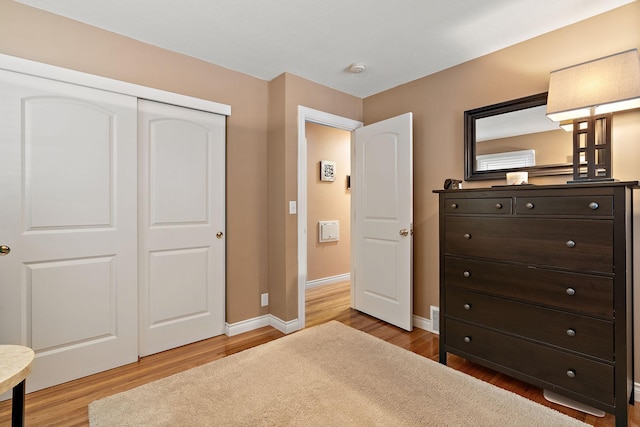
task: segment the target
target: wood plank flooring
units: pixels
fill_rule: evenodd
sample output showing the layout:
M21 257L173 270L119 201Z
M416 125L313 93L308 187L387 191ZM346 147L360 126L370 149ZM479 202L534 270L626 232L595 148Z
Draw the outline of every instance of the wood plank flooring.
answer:
M232 337L221 336L142 358L138 362L29 394L26 399L26 426L88 426L88 404L94 400L129 389L264 343L282 337L282 333L270 327L266 327ZM350 308L349 283L311 288L307 293L307 328L334 319L401 347L434 360L438 360L438 336L420 329L408 332L387 324ZM608 414L602 419L547 402L539 389L451 355L449 355L449 366L553 408L597 427L610 427L615 425L613 416ZM10 401L0 402L0 426L10 426ZM629 426L640 426L640 404L630 407Z

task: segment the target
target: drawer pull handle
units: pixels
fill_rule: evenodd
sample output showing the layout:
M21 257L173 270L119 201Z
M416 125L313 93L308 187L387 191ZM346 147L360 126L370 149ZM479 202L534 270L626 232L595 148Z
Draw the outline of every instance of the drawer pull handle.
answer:
M593 202L589 203L589 208L593 210L597 210L599 208L599 204L596 202Z
M471 275L472 274L468 271L464 271L463 274L463 275L465 278L469 278Z
M570 240L566 242L566 246L570 248L572 248L576 246L576 245L575 241L571 240Z
M566 291L567 294L571 296L575 295L576 292L575 289L571 288L567 288Z
M575 330L570 328L571 329L567 329L566 334L567 332L567 335L571 337L575 337L576 336L576 332Z
M576 377L576 373L575 370L571 369L568 369L566 373L569 378L574 378Z
M471 239L471 235L468 233L466 233L462 236L466 239Z
M470 343L472 339L471 338L470 336L466 336L465 335L464 340L466 343Z
M527 209L532 209L534 208L534 204L530 202L527 202L529 203L525 203L527 204L525 205Z
M452 209L456 209L458 208L458 204L456 203L452 203L451 206Z
M465 310L470 310L471 308L471 304L467 303L466 302L463 306Z
M502 209L503 205L501 203L497 203L495 206L496 209Z

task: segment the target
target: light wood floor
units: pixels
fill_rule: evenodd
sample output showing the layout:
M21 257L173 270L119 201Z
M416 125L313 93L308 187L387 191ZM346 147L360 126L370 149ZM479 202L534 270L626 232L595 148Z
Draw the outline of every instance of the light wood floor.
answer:
M270 327L260 329L232 337L221 336L143 358L138 362L40 391L28 394L26 401L26 426L88 426L88 406L90 402L220 358L281 337L282 333ZM349 283L314 288L307 292L307 327L319 324L334 319L406 349L434 360L438 360L438 336L417 328L408 333L350 308ZM539 389L451 355L448 360L449 366L553 408L597 427L614 426L614 417L608 414L602 419L547 402ZM8 426L10 422L10 401L0 403L0 426ZM630 407L629 426L640 426L640 404Z

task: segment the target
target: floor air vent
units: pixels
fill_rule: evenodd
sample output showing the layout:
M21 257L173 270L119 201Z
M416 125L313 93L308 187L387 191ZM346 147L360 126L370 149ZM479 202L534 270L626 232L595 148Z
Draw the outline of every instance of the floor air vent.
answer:
M437 333L439 333L440 326L440 322L439 307L434 306L430 306L430 315L432 327L432 332Z

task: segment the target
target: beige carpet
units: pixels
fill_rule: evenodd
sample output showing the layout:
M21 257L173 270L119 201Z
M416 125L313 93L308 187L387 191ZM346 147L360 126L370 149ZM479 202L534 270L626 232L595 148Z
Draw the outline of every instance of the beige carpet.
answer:
M361 332L337 322L332 322L304 330L251 349L149 384L93 402L88 409L91 426L389 426L539 426L567 427L588 425L553 410Z

